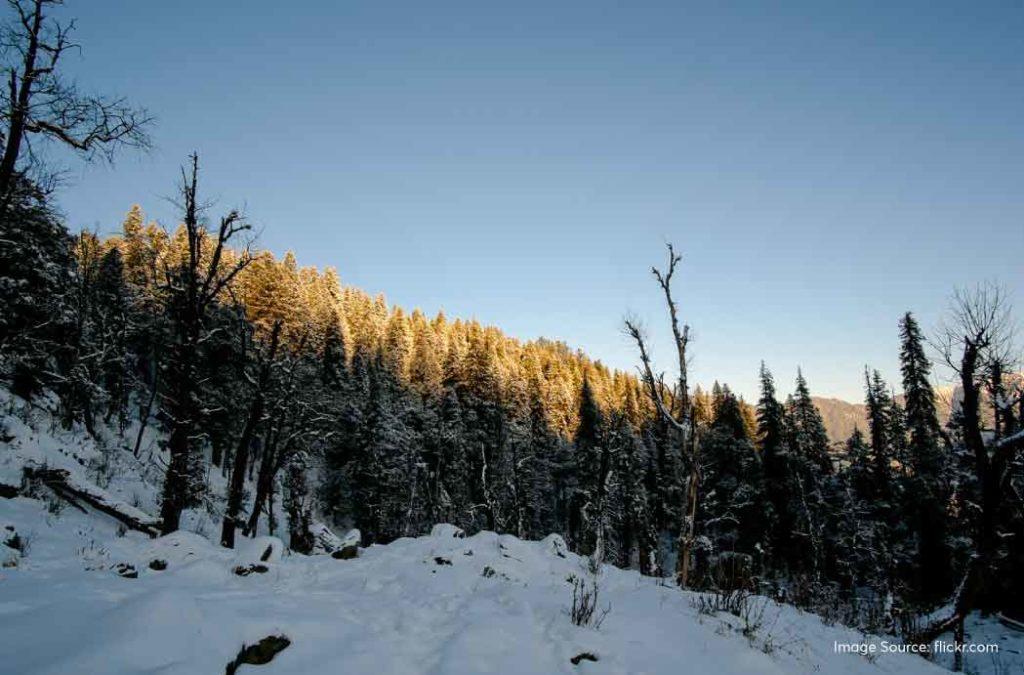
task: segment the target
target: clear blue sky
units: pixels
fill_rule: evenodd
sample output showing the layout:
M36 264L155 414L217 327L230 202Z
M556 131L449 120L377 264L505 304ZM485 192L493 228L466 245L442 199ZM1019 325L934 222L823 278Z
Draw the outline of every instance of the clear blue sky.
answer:
M615 367L632 368L635 352L620 332L621 318L629 310L648 320L661 362L670 363L663 308L647 267L663 260L662 242L672 240L685 255L678 291L682 314L694 327L695 377L704 382L718 377L749 397L755 395L758 362L765 358L786 392L801 364L814 393L860 400L864 363L896 379L896 321L906 308L916 311L927 328L934 325L953 287L991 278L1008 285L1024 313L1024 6L1018 2L823 3L549 2L157 2L70 0L65 14L78 16L82 55L73 64L84 87L124 94L159 115L155 151L146 156L123 156L114 167L72 165L72 182L59 196L71 226L113 231L134 201L168 226L177 221L164 197L173 191L177 167L193 148L201 152L206 193L225 207L242 205L261 230L261 243L277 253L293 248L302 264L336 265L344 280L402 305L495 323L514 336L560 338Z

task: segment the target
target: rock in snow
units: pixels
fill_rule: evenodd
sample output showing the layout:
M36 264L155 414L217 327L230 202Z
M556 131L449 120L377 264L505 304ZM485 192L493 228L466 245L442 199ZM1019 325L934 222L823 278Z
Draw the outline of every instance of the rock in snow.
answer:
M889 654L872 658L834 652L834 642L860 642L864 637L852 630L825 626L818 617L764 600L763 626L749 636L735 616L702 616L693 605L693 595L631 572L605 566L596 578L603 603L612 608L599 630L574 626L568 618L573 578L588 577L587 560L570 553L559 536L534 543L488 532L467 536L451 525L435 527L432 535L363 548L359 557L340 565L328 556L286 555L279 539L267 537L244 541L238 551L224 550L198 535L181 531L155 540L133 531L119 537L113 523L70 509L54 519L41 501L20 497L0 502L0 520L33 535L33 549L17 568L0 569L0 644L18 647L4 650L2 671L16 673L217 673L269 636L286 636L290 644L263 666L241 666L239 673L352 673L464 675L484 673L717 673L925 674L943 672L917 656ZM129 582L110 572L111 564L131 564L139 575ZM231 572L241 564L265 566L264 573L240 578ZM150 560L166 561L165 571L150 569Z
M0 672L27 675L69 673L223 673L230 663L244 672L273 674L360 673L422 675L594 673L617 674L742 673L847 675L893 673L916 675L945 672L914 655L835 653L835 643L863 643L866 638L855 630L825 626L819 617L760 598L754 628L732 615L701 615L692 593L684 593L661 580L606 566L592 576L587 560L572 553L558 534L533 542L484 531L471 536L452 524L437 524L428 535L361 549L358 529L339 536L320 522L313 529L316 555L290 554L278 537L239 538L236 551L211 543L218 521L200 513L182 519L189 529L158 538L125 527L124 516L146 524L159 505L159 489L145 479L146 465L124 453L101 491L85 467L102 453L88 436L33 428L8 415L2 422L18 437L0 449L0 483L18 484L27 465L61 470L63 483L90 497L86 509L66 508L45 491L33 498L11 494L0 500ZM599 630L573 625L569 618L575 581L599 584L600 611L610 609ZM356 551L342 564L329 554ZM982 627L971 626L976 640L987 637Z

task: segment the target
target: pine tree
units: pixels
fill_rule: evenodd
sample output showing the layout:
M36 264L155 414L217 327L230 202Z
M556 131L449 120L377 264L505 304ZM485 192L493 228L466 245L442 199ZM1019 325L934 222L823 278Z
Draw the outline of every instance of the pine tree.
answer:
M947 514L951 493L950 482L947 476L950 461L944 446L935 407L935 396L929 380L931 365L924 352L922 334L912 314L908 311L900 322L900 357L903 386L905 419L909 437L907 452L912 475L907 492L907 512L915 534L916 548L913 585L919 589L920 596L925 602L936 601L950 590L951 549L947 540L950 522Z
M710 558L704 571L705 584L721 587L746 586L753 573L755 560L760 563L768 527L766 515L767 500L765 495L761 461L748 434L739 399L725 385L718 389L718 403L715 416L702 442L702 481L706 496L701 505L702 530L711 543Z
M42 192L22 177L0 212L0 348L0 375L9 382L14 393L27 398L39 393L49 382L45 373L52 370L54 354L66 344L67 332L73 328L74 321L69 302L75 276L71 236L50 209Z
M101 261L96 282L96 297L95 304L97 332L102 345L100 369L103 387L107 395L107 422L116 414L122 430L127 423L128 403L131 372L129 346L129 336L133 328L134 319L132 291L126 282L121 253L115 246L105 252Z
M757 438L762 460L766 495L770 505L770 549L772 556L778 556L787 561L793 561L792 549L793 513L790 488L790 454L786 434L787 425L784 406L777 400L773 376L762 361L760 372L761 395L757 407Z
M795 391L790 403L788 412L797 444L793 449L798 455L814 464L824 475L832 472L832 463L829 453L830 442L821 416L812 400L806 380L798 368Z
M786 414L788 443L790 447L790 487L795 513L792 533L795 537L794 556L797 568L820 580L827 564L825 545L825 502L824 485L832 470L828 439L820 413L814 405L805 379L798 368L795 392L788 400Z
M910 461L915 473L933 478L940 476L945 468L941 442L941 433L935 406L935 395L929 380L932 367L924 352L923 339L918 325L911 313L907 311L900 323L900 334L901 344L900 357L907 428L909 433L909 445Z
M872 480L875 497L880 500L890 500L892 496L892 461L894 440L891 435L892 427L890 418L893 404L885 383L877 370L870 373L865 368L865 407L868 423L872 456Z
M605 523L602 504L609 465L607 444L605 440L605 420L589 378L584 378L580 394L579 423L574 441L574 455L575 473L578 486L570 498L569 544L584 553L591 554L603 540Z

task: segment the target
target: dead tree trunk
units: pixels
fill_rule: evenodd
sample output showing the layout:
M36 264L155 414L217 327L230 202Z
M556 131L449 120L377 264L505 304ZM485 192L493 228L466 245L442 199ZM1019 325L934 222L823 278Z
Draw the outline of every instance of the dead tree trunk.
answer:
M247 462L256 430L263 420L266 397L270 385L275 356L278 349L281 325L280 320L273 325L268 349L259 372L248 417L234 454L227 504L222 524L221 545L233 549L238 517L241 510Z
M138 458L144 434L152 414L152 409L158 394L159 380L159 363L157 363L155 373L152 384L152 389L145 405L140 414L140 425L134 446L133 453L134 457Z
M973 292L959 292L954 296L953 325L946 328L937 345L947 364L958 374L963 395L960 408L960 421L964 445L974 460L973 468L979 493L980 508L974 520L973 551L962 580L956 591L951 615L932 624L914 639L919 642L929 642L952 628L961 640L963 620L975 609L993 609L998 602L997 574L992 573L999 554L999 528L1000 510L1009 494L1008 471L1018 453L1024 450L1024 433L1009 433L1019 425L1013 418L1012 403L1008 404L999 396L994 397L998 421L995 437L986 442L980 412L983 373L995 374L997 380L990 384L997 394L1002 387L1001 375L1013 351L1011 321L1005 295L998 287L980 287Z
M221 218L214 238L202 223L202 207L197 200L198 180L198 156L193 153L188 170L184 169L181 190L188 247L186 259L176 267L165 269L166 278L162 290L168 295L175 338L174 350L169 361L173 367L170 385L163 395L165 411L173 424L168 445L170 459L163 487L161 510L162 530L165 535L179 528L181 514L190 499L190 469L195 431L200 421L199 397L201 393L200 346L207 329L206 324L212 306L224 292L229 290L234 279L253 260L246 249L231 264L224 264L227 245L235 235L250 228L236 210ZM204 250L213 238L212 250Z
M689 585L691 559L696 537L696 515L700 485L698 455L699 449L696 422L688 391L688 358L687 349L690 338L688 325L679 325L677 306L672 295L672 277L681 258L669 243L669 262L665 273L653 266L652 273L664 293L676 349L678 374L675 387L667 388L662 376L655 377L642 329L636 321L625 320L626 331L638 346L641 360L641 375L652 403L659 414L680 436L680 455L685 475L683 491L682 516L677 544L676 581L681 588Z
M267 504L273 490L273 483L276 472L276 455L274 444L268 440L265 445L257 476L256 492L253 506L243 532L247 536L254 537L256 533L260 515Z
M110 157L119 145L147 148L149 141L146 130L153 120L145 110L131 108L120 98L80 94L75 86L62 78L61 58L65 52L78 46L70 38L75 22L60 23L48 15L49 9L63 4L62 0L8 0L7 6L17 15L5 28L4 46L18 57L17 62L5 70L6 101L2 116L5 127L0 134L0 211L7 208L22 171L18 165L31 136L53 142L87 159L99 154Z
M87 487L72 485L69 481L70 472L60 469L42 469L26 467L24 473L26 480L37 480L77 508L84 511L79 502L83 502L94 509L117 520L128 528L154 537L159 534L159 524L154 520L146 520L127 511L136 509L128 509L127 505L111 502L106 495L90 491Z

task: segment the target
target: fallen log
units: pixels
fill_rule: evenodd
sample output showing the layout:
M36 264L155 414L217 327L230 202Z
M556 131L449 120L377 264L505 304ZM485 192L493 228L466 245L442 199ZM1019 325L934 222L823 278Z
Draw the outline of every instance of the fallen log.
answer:
M1004 625L1012 629L1020 632L1024 632L1024 622L1011 618L1003 613L997 613L998 620Z
M955 613L950 616L935 622L907 639L907 643L918 644L930 644L936 640L939 636L947 632L954 630L960 622L964 620L965 616L959 613Z
M130 529L144 533L152 537L160 536L159 521L131 506L113 499L104 491L96 487L75 482L68 471L59 469L24 467L25 479L38 481L80 510L85 510L79 502L86 504L92 508L113 518Z

